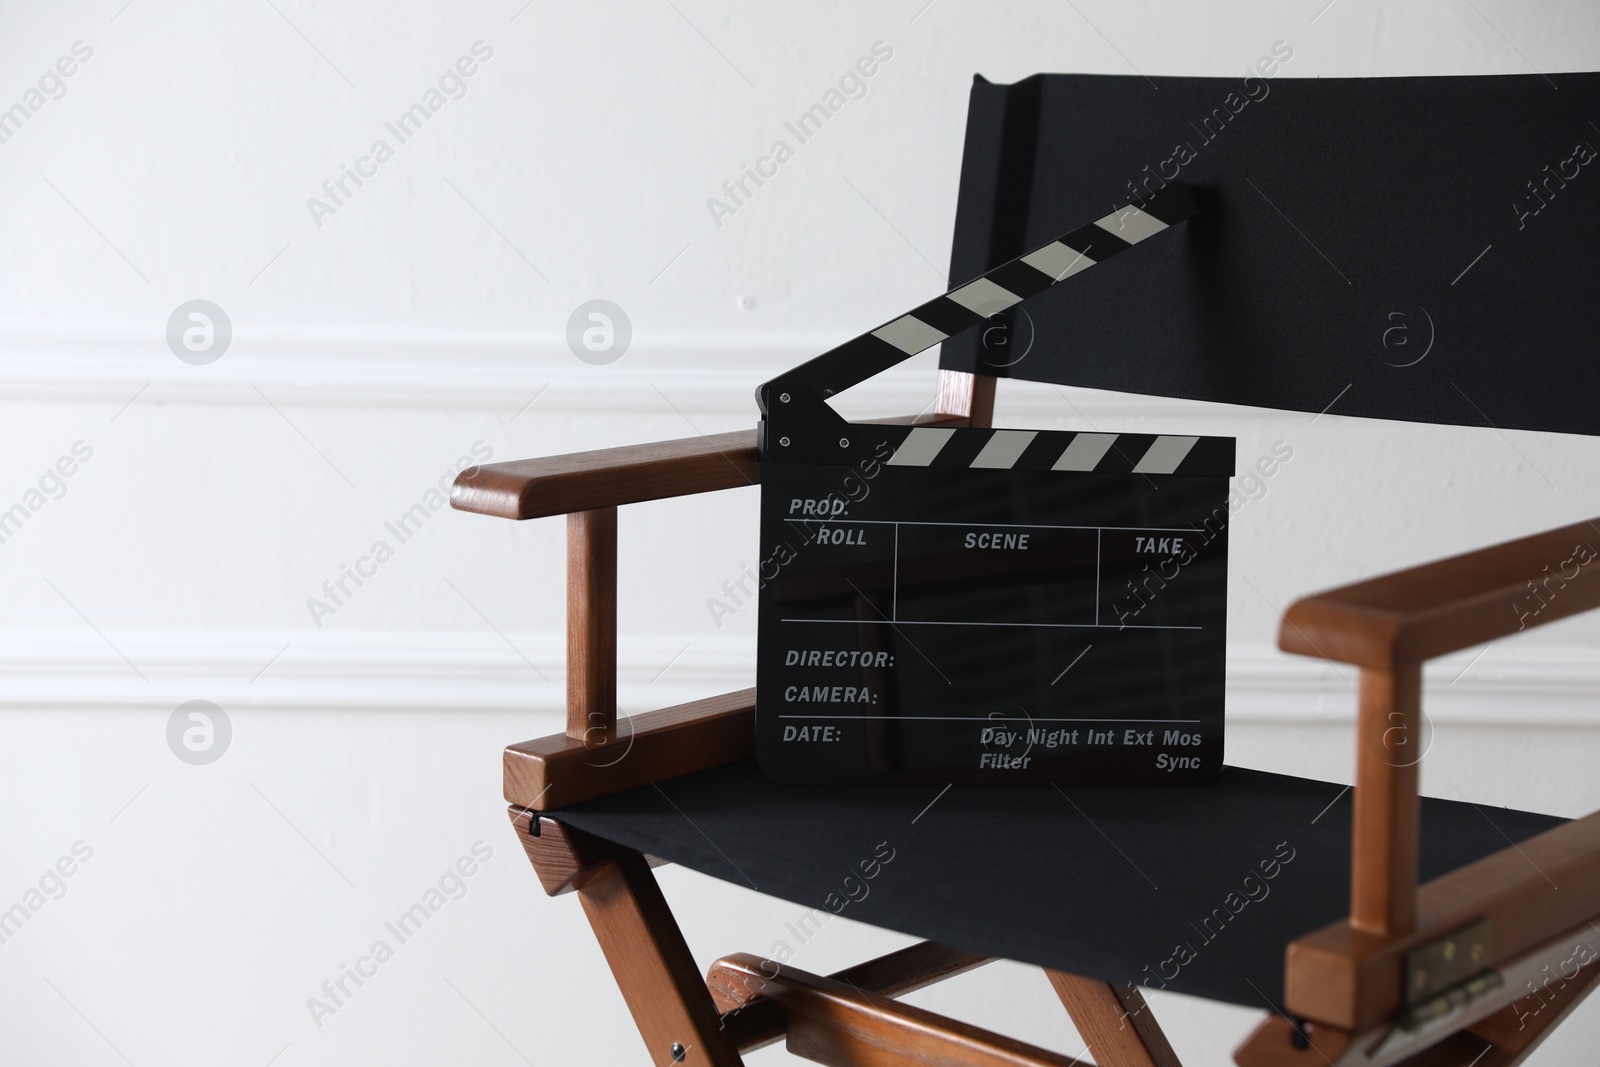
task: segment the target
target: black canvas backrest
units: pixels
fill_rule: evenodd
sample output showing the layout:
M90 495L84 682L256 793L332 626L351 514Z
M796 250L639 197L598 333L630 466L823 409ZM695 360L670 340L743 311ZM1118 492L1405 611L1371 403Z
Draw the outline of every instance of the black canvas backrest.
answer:
M1200 213L1157 247L1116 259L1028 302L1004 331L971 330L943 343L944 368L1132 393L1401 420L1600 435L1600 74L1559 75L1326 79L1038 75L1009 86L976 79L971 93L950 277L955 284L1177 178L1191 184Z

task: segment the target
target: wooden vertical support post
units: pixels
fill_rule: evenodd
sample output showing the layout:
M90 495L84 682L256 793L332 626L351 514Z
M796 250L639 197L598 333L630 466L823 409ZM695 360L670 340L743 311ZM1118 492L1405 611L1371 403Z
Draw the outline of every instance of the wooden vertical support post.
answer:
M987 427L992 425L996 380L995 376L939 369L934 410L939 414L963 416L971 427Z
M1419 767L1423 753L1420 664L1402 664L1391 669L1363 668L1360 673L1356 778L1353 805L1351 888L1351 923L1356 929L1391 937L1409 934L1415 929L1420 832Z
M568 514L567 563L567 705L566 734L592 748L609 744L616 734L617 508L609 507Z
M643 856L633 855L609 863L583 877L577 890L580 900L654 1064L660 1067L736 1067L743 1063L728 1031L723 1028L709 991Z

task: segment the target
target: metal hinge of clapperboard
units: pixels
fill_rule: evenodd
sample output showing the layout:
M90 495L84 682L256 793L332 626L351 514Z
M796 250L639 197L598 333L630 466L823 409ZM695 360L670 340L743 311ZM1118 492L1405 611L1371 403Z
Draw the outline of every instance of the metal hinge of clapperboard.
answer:
M758 387L756 397L762 416L758 432L759 453L762 461L848 463L867 458L903 437L904 433L874 435L875 425L846 422L825 400L1001 312L1020 305L1049 288L1193 216L1197 209L1188 185L1174 181L1145 200L1125 206L1002 265L901 316L815 358Z

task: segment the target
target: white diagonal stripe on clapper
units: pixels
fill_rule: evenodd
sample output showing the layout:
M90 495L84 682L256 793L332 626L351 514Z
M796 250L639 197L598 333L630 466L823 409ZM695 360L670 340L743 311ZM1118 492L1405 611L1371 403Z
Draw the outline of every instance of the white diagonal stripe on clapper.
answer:
M1115 441L1118 434L1079 433L1053 465L1052 470L1090 471L1094 469Z
M919 427L913 429L888 461L888 465L919 466L929 466L956 431L950 428Z
M1133 469L1133 473L1142 474L1170 474L1179 466L1198 440L1196 436L1161 436L1156 439Z
M1168 228L1167 224L1147 213L1141 211L1133 205L1129 206L1095 221L1095 225L1117 236L1130 245L1138 243L1147 238Z
M997 430L969 466L975 468L1009 469L1013 467L1019 457L1037 435L1037 431Z

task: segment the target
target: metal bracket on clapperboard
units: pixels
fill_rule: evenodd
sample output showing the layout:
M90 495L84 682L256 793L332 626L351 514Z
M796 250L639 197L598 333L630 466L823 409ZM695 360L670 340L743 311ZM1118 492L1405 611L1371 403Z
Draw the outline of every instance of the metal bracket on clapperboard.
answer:
M1072 231L758 387L762 549L756 720L758 760L773 778L813 782L1198 782L1214 777L1221 765L1227 494L1234 458L1233 438L939 427L847 422L827 399L1190 218L1197 210L1188 186L1174 181L1154 195ZM860 487L859 494L836 491L842 469Z

